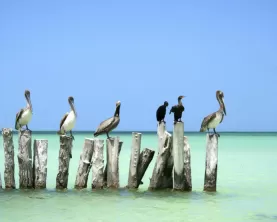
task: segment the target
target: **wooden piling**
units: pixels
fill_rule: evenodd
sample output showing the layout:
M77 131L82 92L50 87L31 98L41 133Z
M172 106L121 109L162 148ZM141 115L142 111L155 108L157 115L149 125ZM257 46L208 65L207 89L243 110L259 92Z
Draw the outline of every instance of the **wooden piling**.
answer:
M72 149L72 138L68 136L63 135L61 136L60 137L60 141L59 160L59 166L58 173L56 177L56 189L67 189L68 182L69 168L70 161Z
M164 134L162 145L163 143L163 147L161 150L158 154L156 162L153 170L151 179L150 180L149 190L153 190L162 189L164 188L164 172L166 168L167 164L167 162L170 156L170 152L172 145L172 137L170 133L166 132L165 131L165 136Z
M209 191L213 192L216 191L217 180L217 176L218 156L218 136L215 134L211 135L207 134L206 139L206 153L205 170L204 189L204 191Z
M33 166L34 189L42 189L46 188L47 174L48 151L48 140L44 139L35 139L34 142L34 147Z
M3 139L3 143L5 159L5 167L4 174L5 188L10 189L8 188L15 189L16 187L15 183L14 170L15 166L14 161L14 151L13 136L12 129L7 128L3 128L2 131Z
M94 139L94 144L92 160L91 159L92 165L92 189L102 189L104 186L104 159L103 155L104 145L104 140L99 139L95 138L97 139Z
M138 186L138 165L140 152L141 144L141 133L133 132L132 135L132 143L130 161L129 168L129 172L128 183L127 188L131 188L130 189L139 187Z
M2 185L1 172L0 173L0 189L2 189Z
M104 168L103 183L104 187L108 186L107 185L107 170L108 162L106 162L105 169ZM123 143L123 141L120 141L119 143L118 155L119 157L120 153ZM109 150L105 151L108 152L108 151Z
M139 157L138 168L137 176L138 174L138 180L136 188L138 188L140 184L143 184L142 179L149 165L152 160L155 153L156 152L150 149L146 148L140 153Z
M158 152L160 152L163 148L163 138L166 131L166 127L164 122L160 122L162 123L158 124L157 130L158 142Z
M17 158L18 156L19 170L19 188L22 189L29 189L33 188L33 179L32 158L32 151L31 147L32 143L31 144L32 136L32 132L29 130L22 130L20 131L19 132L18 153Z
M79 164L75 181L75 189L80 189L87 188L87 184L88 178L90 172L91 166L91 160L93 153L94 140L93 139L85 138L85 139L82 152L80 155Z
M119 183L119 145L120 147L119 137L113 137L115 138L110 138L106 140L107 156L107 187L110 188L119 188L120 184Z
M177 122L175 125L174 123L173 140L173 188L175 190L184 190L184 123L182 122Z
M191 173L191 157L190 146L188 142L188 139L185 135L184 138L184 190L186 191L190 191L192 190Z

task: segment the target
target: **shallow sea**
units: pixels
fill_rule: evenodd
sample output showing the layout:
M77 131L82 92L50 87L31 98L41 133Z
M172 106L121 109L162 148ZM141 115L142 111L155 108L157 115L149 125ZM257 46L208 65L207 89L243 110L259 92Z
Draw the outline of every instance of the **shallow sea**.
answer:
M55 186L58 167L59 137L54 133L33 132L33 139L48 139L49 143L48 152L48 165L47 190L0 190L0 222L18 221L23 222L70 221L139 221L143 219L147 221L212 221L216 222L235 221L277 221L277 133L221 133L219 140L217 192L211 193L203 192L205 161L205 149L206 135L198 133L185 133L188 138L191 149L192 187L192 192L157 191L153 192L147 191L149 182L156 159L156 153L143 179L144 184L136 191L129 191L123 188L116 190L91 190L91 174L88 181L88 188L80 191L73 189L80 156L85 138L91 138L93 133L75 133L75 140L73 144L73 157L70 162L68 187L67 191L56 191ZM113 136L119 136L124 143L119 157L120 187L127 186L132 132L110 134ZM142 136L142 149L146 147L157 151L157 134L144 132ZM0 137L0 170L4 187L4 154L2 137ZM16 186L18 187L17 133L14 137L15 153L15 174ZM99 137L105 139L104 135Z

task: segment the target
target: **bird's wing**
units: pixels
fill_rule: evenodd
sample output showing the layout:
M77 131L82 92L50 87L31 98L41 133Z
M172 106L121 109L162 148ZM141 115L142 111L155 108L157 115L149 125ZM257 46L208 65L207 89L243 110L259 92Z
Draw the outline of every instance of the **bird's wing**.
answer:
M60 130L61 128L69 113L67 112L63 117L60 122Z
M15 128L16 129L17 129L16 125L17 126L18 119L19 120L22 115L24 111L24 109L21 109L16 115Z
M202 127L206 127L210 121L212 121L215 117L216 119L216 112L213 113L205 117L202 122L201 127L202 129Z
M156 116L158 119L158 116L161 111L162 106L159 106L159 107L156 112Z
M174 113L176 111L177 105L174 106L173 105L170 111L170 113L173 112Z
M114 117L111 117L101 122L98 127L96 131L95 132L95 133L99 133L105 131L105 130L109 125L113 123L115 119Z

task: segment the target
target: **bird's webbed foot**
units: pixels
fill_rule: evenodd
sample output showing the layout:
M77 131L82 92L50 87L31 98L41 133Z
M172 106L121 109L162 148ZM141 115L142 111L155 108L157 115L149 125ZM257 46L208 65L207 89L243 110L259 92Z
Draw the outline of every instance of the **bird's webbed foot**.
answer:
M71 130L70 133L71 137L74 141L75 139L73 135Z
M216 136L220 137L220 133L219 135L215 130L216 129L213 129L214 133L214 135L218 135Z
M110 137L108 133L106 133L107 137L107 139L110 139Z

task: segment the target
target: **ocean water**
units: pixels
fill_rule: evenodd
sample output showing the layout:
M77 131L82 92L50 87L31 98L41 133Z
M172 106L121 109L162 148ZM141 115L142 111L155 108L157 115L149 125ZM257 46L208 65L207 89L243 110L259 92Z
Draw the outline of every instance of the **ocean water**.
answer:
M157 133L142 133L142 148L149 148L155 150L155 155L143 179L144 184L136 191L130 191L123 188L127 185L131 150L131 140L132 132L111 134L111 136L119 136L124 143L119 158L120 184L122 188L117 190L91 190L91 173L88 182L88 188L83 190L74 190L74 184L79 160L85 138L91 138L93 133L75 133L75 140L73 144L73 157L70 162L68 187L67 191L55 191L58 168L59 138L55 133L33 133L32 139L49 139L47 190L0 190L0 222L7 222L14 221L27 222L34 221L38 222L55 221L76 221L80 222L87 221L139 221L143 219L149 221L211 221L215 222L236 221L277 221L277 133L222 133L219 139L217 192L213 193L203 192L205 164L205 151L206 135L198 133L185 133L188 138L191 149L192 187L192 192L152 191L147 190L157 154ZM0 169L3 185L4 159L3 142L0 136ZM17 136L15 133L14 137L15 153L15 177L17 189L18 185Z

